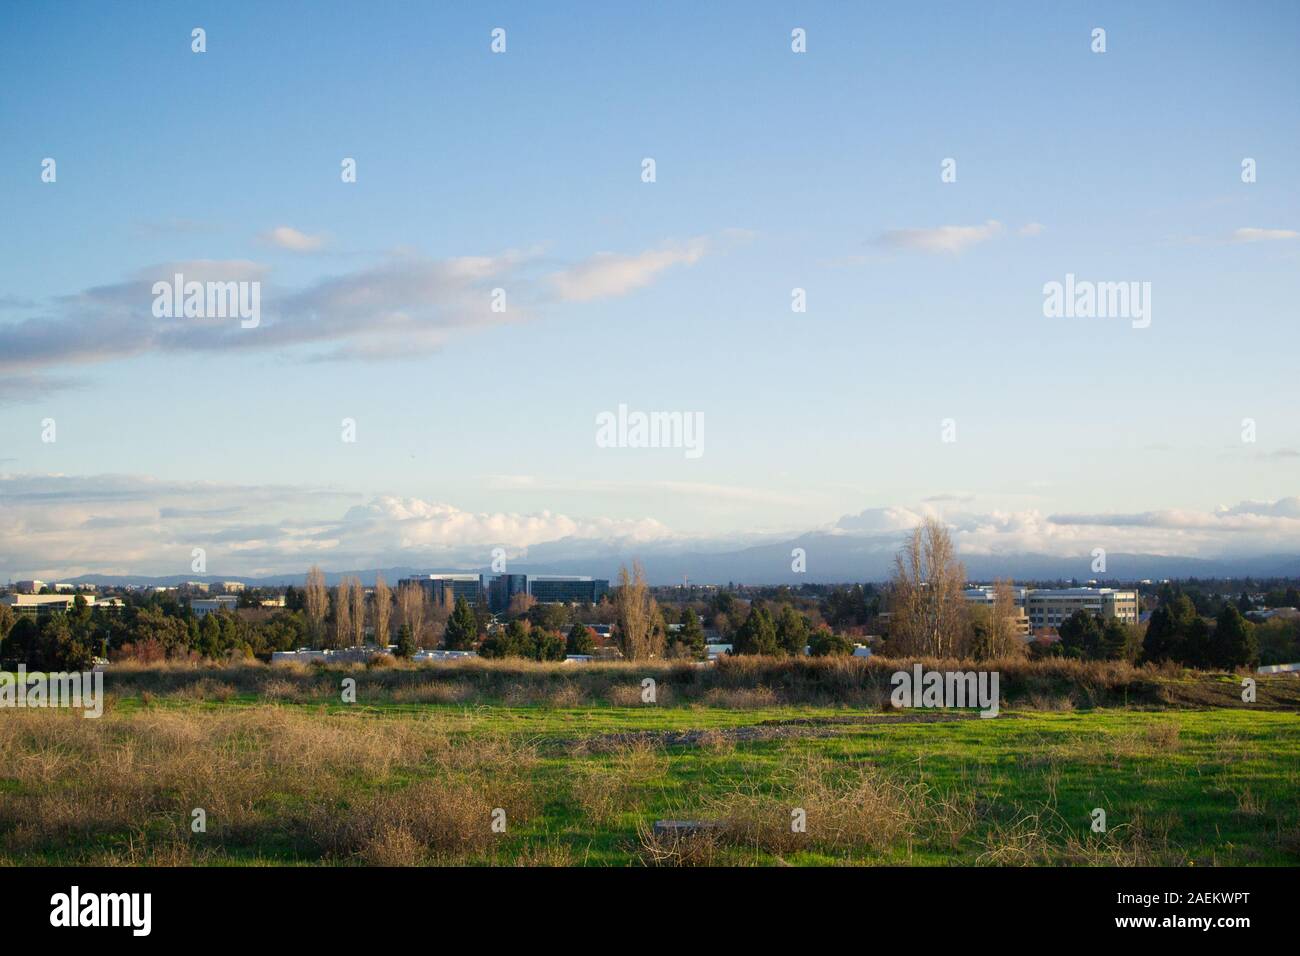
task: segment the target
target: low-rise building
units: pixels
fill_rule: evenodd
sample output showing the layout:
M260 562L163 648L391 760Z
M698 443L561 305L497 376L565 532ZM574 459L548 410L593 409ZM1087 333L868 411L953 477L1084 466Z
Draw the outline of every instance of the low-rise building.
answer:
M1116 618L1126 624L1138 624L1140 606L1139 593L1135 590L1075 587L1059 589L1031 589L1026 600L1026 611L1033 627L1056 627L1074 613L1083 610L1107 619Z
M238 605L238 597L231 595L220 595L209 598L192 600L190 605L191 609L197 617L202 618L212 613L222 610L234 611Z
M455 660L479 657L476 651L463 650L429 649L416 652L411 659L418 662L423 661L438 661Z
M121 599L115 598L97 600L94 594L78 594L66 593L44 594L18 593L3 596L0 602L10 607L15 614L33 617L42 617L52 613L72 611L78 598L82 600L91 608L109 611L119 611L124 605Z
M1276 608L1272 608L1257 612L1251 612L1254 616L1266 621L1276 618L1287 620L1294 619L1300 616L1300 610L1290 607L1280 607Z
M1027 639L1031 636L1032 629L1026 608L1028 589L1021 587L1011 587L1015 611L1010 620L1013 628L1018 635ZM977 586L968 588L964 592L964 597L970 603L992 608L996 601L996 589L991 586Z
M1019 611L1014 622L1019 634L1028 638L1036 628L1055 628L1076 611L1083 610L1105 618L1117 618L1127 624L1138 624L1140 607L1139 593L1135 590L1087 587L1077 587L1057 589L1030 589L1012 587L1013 601ZM965 589L964 596L968 602L992 607L995 600L995 589L990 586L976 586Z

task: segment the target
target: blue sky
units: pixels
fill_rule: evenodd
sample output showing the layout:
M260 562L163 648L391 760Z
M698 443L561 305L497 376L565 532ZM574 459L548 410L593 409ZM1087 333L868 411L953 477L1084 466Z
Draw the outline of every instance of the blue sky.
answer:
M720 547L756 536L834 526L845 514L878 531L900 530L925 512L944 515L967 550L1085 554L1095 546L1185 554L1300 551L1297 295L1300 291L1300 7L1290 3L1048 4L500 4L479 6L384 4L10 4L0 17L0 476L0 575L187 571L191 545L207 547L217 574L388 563L483 563L494 544L518 553L556 539L581 547ZM268 319L259 329L158 333L145 279L200 260L216 277L259 277ZM1044 318L1042 286L1065 277L1151 283L1152 321ZM703 415L704 451L596 447L594 417L617 406ZM495 286L509 295L504 317L478 307ZM328 313L329 335L300 331L315 310ZM342 158L357 159L357 183L340 182ZM807 289L808 312L790 311L793 287ZM207 30L207 53L191 53L192 28ZM807 53L790 51L792 28L807 30ZM489 51L492 28L506 29L506 53ZM1242 158L1257 160L1258 181L1241 182ZM957 159L957 182L940 182L944 158ZM340 441L341 419L357 421L357 441ZM57 160L57 182L41 182L43 158ZM1090 51L1093 28L1106 29L1106 53ZM942 419L956 420L957 441L940 442ZM642 158L655 158L657 181L641 181ZM1242 419L1256 421L1256 442L1242 442ZM45 418L57 422L57 441L41 441Z

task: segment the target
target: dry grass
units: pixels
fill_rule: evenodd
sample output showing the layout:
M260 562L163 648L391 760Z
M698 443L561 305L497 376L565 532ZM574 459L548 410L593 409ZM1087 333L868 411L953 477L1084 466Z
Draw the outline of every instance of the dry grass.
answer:
M906 853L917 840L941 840L955 847L978 823L973 801L958 796L932 793L925 785L902 780L868 764L845 764L806 754L801 760L784 766L777 781L763 786L747 783L697 806L683 807L673 816L714 825L684 834L657 835L646 825L638 829L640 855L644 864L660 866L715 865L719 863L754 862L767 853L780 859L802 852L830 853L843 863Z
M901 783L868 765L845 767L810 755L805 761L786 770L787 778L780 781L774 791L737 791L713 806L725 823L729 840L780 855L810 848L838 851L886 850L917 829L923 818L925 809L924 788Z
M568 867L580 864L581 860L575 857L574 852L568 845L551 840L540 842L529 842L506 862L517 867Z
M536 757L503 737L460 738L448 733L445 721L423 718L394 721L304 713L272 705L215 712L153 709L91 721L52 711L12 711L0 726L0 852L21 856L51 854L62 861L112 864L174 859L179 862L202 859L209 846L254 856L266 845L288 846L306 858L354 856L363 861L399 860L415 840L421 855L472 856L490 845L492 810L503 807L510 821L526 820L534 805L528 773ZM206 812L207 834L191 833L191 813L197 807Z
M391 693L391 699L396 703L447 704L456 704L471 701L474 696L473 687L463 682L423 681L419 683L402 685L394 688Z
M715 687L708 690L703 697L703 704L708 707L743 710L769 708L781 704L778 696L771 688L764 686L750 688L729 688Z
M1009 824L992 820L978 841L984 850L976 861L981 865L1010 866L1042 866L1053 865L1123 867L1144 866L1177 866L1186 864L1186 854L1170 844L1163 827L1146 828L1139 817L1132 822L1112 827L1103 833L1093 833L1085 820L1073 826L1051 806L1020 813Z
M736 746L735 740L716 729L709 728L701 732L696 746L707 752L716 755L731 753L735 752Z
M439 860L453 860L482 854L514 822L526 820L533 808L525 787L519 781L439 779L422 780L403 787L377 791L338 807L318 803L309 825L312 839L332 857L355 857L365 863L375 865L419 865ZM494 820L500 820L505 829L494 829Z
M707 867L721 865L726 844L725 833L720 829L709 828L686 833L656 834L651 826L641 820L637 828L637 837L640 859L645 865L672 867Z
M570 790L572 798L589 820L605 826L616 821L622 812L635 805L654 780L663 776L668 771L669 759L663 747L648 742L636 741L616 746L606 760L591 760L575 764Z
M657 682L654 689L654 701L648 701L644 699L645 692L639 682L635 684L617 684L610 687L607 691L605 697L612 706L625 707L666 706L671 705L674 698L674 694L671 688L665 683Z
M1048 710L1125 706L1150 708L1241 706L1238 682L1169 665L1136 667L1123 662L1084 662L1068 660L972 662L940 659L724 657L708 668L673 661L609 662L575 665L517 660L468 659L433 663L379 661L371 666L267 665L252 661L225 663L113 664L106 681L108 692L124 697L148 694L189 699L227 699L232 693L288 703L337 701L342 676L356 680L358 702L488 703L559 708L601 705L640 706L641 679L655 678L659 704L698 704L735 709L776 706L835 706L873 709L888 705L891 674L919 663L931 670L998 670L1003 706ZM1258 676L1258 709L1300 709L1300 680L1293 675Z

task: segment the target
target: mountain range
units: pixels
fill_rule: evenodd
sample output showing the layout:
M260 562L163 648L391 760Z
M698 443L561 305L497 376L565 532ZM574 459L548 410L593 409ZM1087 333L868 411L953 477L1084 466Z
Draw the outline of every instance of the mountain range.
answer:
M901 538L899 534L857 535L817 532L731 550L632 550L610 545L585 557L574 557L571 549L556 549L556 557L546 558L547 545L535 548L529 558L509 561L510 573L590 575L615 581L621 566L639 558L652 585L667 585L683 583L760 585L883 581L889 578ZM986 581L1006 577L1019 581L1088 580L1136 581L1145 579L1186 578L1300 577L1300 554L1205 558L1134 553L1108 553L1104 571L1093 571L1091 556L1065 557L1028 553L1010 554L959 554L970 581ZM194 580L203 581L234 580L253 586L281 586L303 582L304 574L279 574L260 577L202 574L156 576L87 574L66 580L70 582L110 586L130 584L164 586ZM390 585L402 577L433 573L491 573L488 567L395 566L382 568L325 571L327 583L334 584L343 576L355 576L368 586L381 571ZM793 571L795 549L803 549L806 571Z

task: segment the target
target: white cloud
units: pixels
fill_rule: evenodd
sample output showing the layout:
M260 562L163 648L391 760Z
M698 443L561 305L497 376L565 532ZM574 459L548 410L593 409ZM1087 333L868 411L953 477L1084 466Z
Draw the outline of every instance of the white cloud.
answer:
M531 319L539 306L559 300L583 301L620 295L649 284L673 265L696 263L705 253L708 241L700 238L631 256L600 254L558 271L544 272L539 250L508 250L496 255L432 259L410 254L395 254L380 263L340 275L326 276L295 291L275 288L266 265L244 260L205 260L165 263L143 269L122 282L95 287L40 303L14 301L13 308L30 313L17 321L0 324L0 381L23 373L26 382L21 389L0 389L0 401L18 400L62 386L63 380L43 377L42 371L65 365L97 363L153 352L291 351L306 360L410 358L443 347L453 333ZM160 319L152 316L153 284L181 273L188 282L260 281L261 322L254 328L242 328L238 319ZM271 232L290 248L317 241L285 226ZM493 311L494 289L507 290L507 311ZM734 239L744 234L728 230L721 238Z
M977 512L958 508L946 509L931 501L918 506L877 508L841 518L833 530L839 534L886 535L908 531L929 515L940 519L951 528L959 553L977 555L1041 554L1059 557L1087 557L1096 546L1115 552L1204 557L1300 552L1300 498L1294 497L1271 502L1245 502L1208 511L1173 509L1132 513L1043 513L1037 510Z
M673 532L655 519L584 518L547 511L528 513L466 511L449 504L406 497L380 496L340 511L339 501L356 500L356 494L321 488L164 481L132 475L71 476L49 475L0 475L0 527L6 528L6 547L0 557L0 577L57 579L85 573L167 575L191 574L192 548L204 547L209 573L248 575L302 573L313 561L333 570L409 565L482 566L490 561L492 547L503 546L515 557L538 545L562 542L585 548L636 547L677 540Z
M632 255L623 255L606 252L598 253L571 268L553 274L549 277L552 287L561 300L581 302L621 295L646 286L665 270L677 265L693 265L705 255L709 243L703 238L696 238L683 243L669 243L659 248Z
M1041 223L1033 222L1020 227L1018 231L1019 235L1025 237L1032 237L1040 235L1045 231L1045 227Z
M297 564L327 545L318 535L329 530L314 523L313 511L356 495L312 487L169 481L133 475L0 475L0 527L5 528L5 547L0 556L0 575L49 579L86 573L189 574L193 547L207 550L210 571L235 573L272 567L277 553Z
M983 225L973 226L946 225L932 228L919 228L892 230L883 234L879 241L888 246L937 254L943 253L956 254L970 246L996 238L1003 232L1002 224L995 220L988 220Z
M936 509L926 506L915 509L892 507L872 508L855 515L847 515L840 518L831 531L839 533L870 534L886 534L906 531L917 526L926 516L938 516Z
M325 244L324 236L315 236L304 233L290 226L285 225L275 227L264 233L260 238L264 241L281 248L297 252L309 252L321 249Z
M239 575L299 574L314 561L333 571L397 566L474 568L488 565L493 547L504 547L513 558L590 560L689 551L702 554L730 551L755 541L747 531L705 539L683 534L650 517L610 518L573 515L551 510L474 512L444 502L382 494L364 501L357 494L330 488L168 481L129 475L0 475L0 527L5 528L5 548L0 554L0 576L51 580L87 573L161 575L189 575L192 548L205 548L209 573ZM1084 514L1007 510L975 511L964 501L930 501L911 506L878 507L845 517L826 530L835 535L876 539L872 546L891 552L901 535L931 515L950 526L959 554L992 556L1030 554L1086 558L1096 546L1111 552L1210 558L1300 553L1300 496L1271 501L1246 501L1210 510L1170 509L1147 512ZM636 494L677 492L763 503L740 488L649 481ZM546 483L517 477L493 479L493 485L544 491Z
M1282 229L1269 229L1254 227L1243 227L1234 231L1231 238L1232 242L1254 242L1288 240L1297 238L1300 233L1294 230Z
M615 538L632 541L656 541L672 536L666 527L654 519L624 520L601 518L577 518L546 511L527 514L504 512L467 512L449 504L402 497L382 496L348 510L338 525L340 541L350 550L384 549L406 555L437 556L485 565L490 559L490 548L499 545L524 550L533 545L565 539L596 541Z

